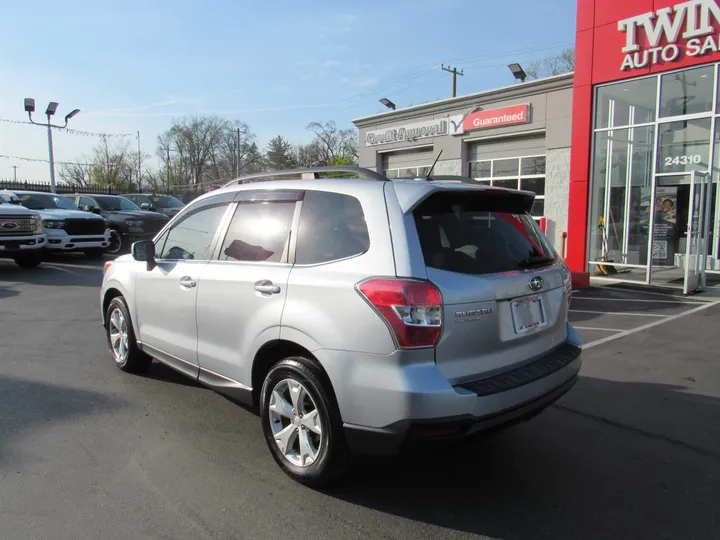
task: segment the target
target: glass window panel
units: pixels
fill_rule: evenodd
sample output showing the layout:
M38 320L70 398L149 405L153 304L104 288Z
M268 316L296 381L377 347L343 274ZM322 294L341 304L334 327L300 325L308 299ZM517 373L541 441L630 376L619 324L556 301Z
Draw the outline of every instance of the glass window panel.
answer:
M518 189L518 179L506 179L508 180L502 179L504 180L492 180L492 186L512 189Z
M490 180L477 180L478 183L484 185L489 185L491 184Z
M240 261L250 261L283 262L296 203L284 202L274 203L250 203L238 205L229 227L219 256L219 260Z
M417 176L417 168L404 168L398 170L398 177L401 178L413 178Z
M597 91L595 128L601 128L612 127L610 122L612 119L612 126L622 126L629 125L632 113L634 124L651 122L655 120L655 115L657 92L657 76L643 79L623 82L601 87Z
M424 167L418 167L418 176L427 176L430 171L431 167L430 166L426 166Z
M534 192L537 195L544 195L545 191L545 178L525 178L521 180L520 189Z
M173 226L169 233L162 252L157 258L167 260L208 260L210 248L219 223L226 210L226 204L201 210L188 216Z
M714 100L713 94L714 78L714 65L701 67L663 75L661 79L661 102L660 117L666 117L678 116L712 111Z
M398 177L397 172L398 174L398 171L394 169L390 170L386 170L384 174L385 174L386 178L393 179L391 178L396 178Z
M599 261L604 259L604 236L601 232L599 225L605 214L606 183L608 174L607 169L608 144L610 136L610 132L601 132L595 134L590 191L591 196L590 219L589 227L590 233L590 242L588 256L590 260Z
M482 162L471 163L469 164L470 168L470 176L474 178L490 178L491 174L491 161L480 161Z
M669 173L688 172L693 170L706 172L709 168L709 160L711 125L711 118L703 118L693 120L665 123L659 125L659 145L657 161L657 173Z
M544 216L544 199L535 199L534 203L531 210L531 215L535 217L540 217Z
M521 163L521 175L538 175L545 174L546 159L545 156L540 156L536 157L522 158Z
M492 173L493 177L512 176L517 176L519 173L519 158L513 158L511 159L501 159L493 161L493 171Z

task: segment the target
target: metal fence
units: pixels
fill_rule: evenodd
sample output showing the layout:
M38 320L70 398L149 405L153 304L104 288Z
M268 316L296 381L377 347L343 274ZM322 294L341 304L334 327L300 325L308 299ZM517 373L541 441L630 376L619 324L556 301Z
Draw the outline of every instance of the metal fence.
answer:
M56 192L60 194L98 194L121 195L133 193L164 194L172 195L179 198L187 203L201 195L220 186L199 186L191 188L186 187L166 189L155 191L150 191L133 186L126 187L104 186L98 186L94 185L86 186L74 186L57 182L56 187ZM0 180L0 189L24 191L30 191L51 192L51 183L4 180Z

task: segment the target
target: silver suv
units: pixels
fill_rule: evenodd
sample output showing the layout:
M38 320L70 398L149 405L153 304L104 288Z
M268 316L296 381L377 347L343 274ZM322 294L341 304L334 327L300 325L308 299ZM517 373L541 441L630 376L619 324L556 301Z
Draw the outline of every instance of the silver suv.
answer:
M301 483L317 486L335 479L348 468L352 454L394 454L408 446L463 437L530 418L562 396L575 384L581 364L579 334L566 322L572 287L568 269L528 213L535 199L532 193L481 186L469 179L453 177L390 180L370 170L338 167L268 173L241 178L188 204L153 240L134 243L131 253L106 264L100 302L108 341L116 366L133 373L145 370L153 358L232 398L259 408L263 432L274 459L284 471ZM317 178L327 172L344 178Z

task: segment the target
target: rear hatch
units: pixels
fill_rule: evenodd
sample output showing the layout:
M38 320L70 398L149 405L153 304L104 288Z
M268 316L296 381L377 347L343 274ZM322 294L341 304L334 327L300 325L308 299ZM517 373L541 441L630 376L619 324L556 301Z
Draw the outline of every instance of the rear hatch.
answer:
M569 273L549 242L528 212L535 196L527 193L493 189L441 189L432 193L412 210L429 278L441 290L443 301L443 333L436 349L436 364L452 385L489 376L543 356L566 340L566 325L570 288Z

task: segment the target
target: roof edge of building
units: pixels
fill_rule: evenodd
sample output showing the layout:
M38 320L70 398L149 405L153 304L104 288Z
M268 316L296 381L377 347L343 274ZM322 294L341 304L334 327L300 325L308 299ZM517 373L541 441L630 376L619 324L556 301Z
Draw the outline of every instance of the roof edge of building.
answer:
M521 97L530 94L568 87L572 87L574 76L574 71L554 76L548 77L466 95L422 104L354 119L352 121L358 128L384 121L389 121L416 116L420 113L432 113L436 109L445 109L449 105L455 105L461 107L466 104L480 105L503 93L503 98Z

